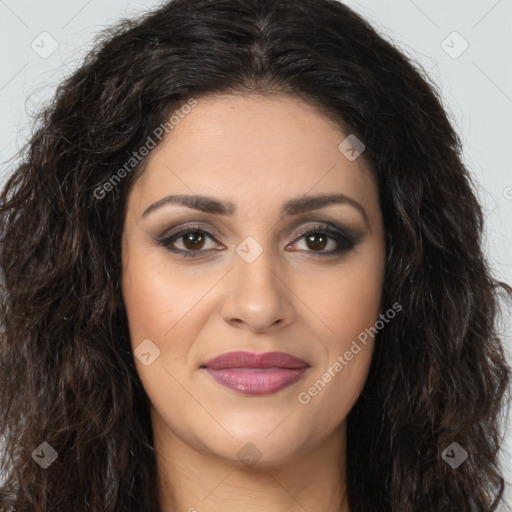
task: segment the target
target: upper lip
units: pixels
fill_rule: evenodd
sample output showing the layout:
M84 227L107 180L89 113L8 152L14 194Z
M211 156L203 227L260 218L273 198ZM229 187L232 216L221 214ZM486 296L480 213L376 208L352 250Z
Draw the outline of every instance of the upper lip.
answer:
M214 369L237 368L288 368L293 369L304 368L310 365L301 359L286 353L280 352L269 352L260 354L242 351L232 351L234 352L225 353L218 356L203 364L202 366Z

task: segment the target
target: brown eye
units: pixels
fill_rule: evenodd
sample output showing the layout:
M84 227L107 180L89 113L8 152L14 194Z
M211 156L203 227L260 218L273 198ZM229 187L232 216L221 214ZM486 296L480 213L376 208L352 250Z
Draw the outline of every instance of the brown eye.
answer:
M293 243L287 247L296 247L304 239L305 249L297 247L302 251L313 254L315 256L330 256L348 251L354 248L357 242L357 239L341 230L320 226L307 228Z
M196 231L192 231L187 234L182 236L183 241L183 245L189 250L197 250L202 248L204 244L205 240L204 235L200 232Z
M301 252L311 253L315 256L331 256L348 251L354 248L358 239L346 233L338 228L336 230L321 226L307 228L292 244L287 246L287 249L291 247L296 249L299 242L303 240L305 248L299 248ZM209 252L214 249L218 250L222 248L215 244L216 241L213 235L199 226L189 226L180 229L166 236L159 238L158 242L168 250L184 257L194 257ZM212 242L212 247L207 247L208 239Z
M158 240L160 244L172 252L185 256L193 257L208 252L213 249L218 249L218 245L215 244L216 241L211 234L199 227L189 226L163 237ZM210 247L206 247L209 238L213 245Z
M315 251L319 250L323 250L327 244L327 239L329 238L320 233L314 233L316 234L309 235L307 236L306 241L308 247Z

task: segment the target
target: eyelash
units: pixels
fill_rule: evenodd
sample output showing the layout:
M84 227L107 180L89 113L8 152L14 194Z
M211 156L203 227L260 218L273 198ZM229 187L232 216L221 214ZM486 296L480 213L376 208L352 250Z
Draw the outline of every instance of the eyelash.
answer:
M356 241L354 237L347 234L342 231L336 231L324 226L310 226L299 234L293 243L296 243L298 240L311 234L319 234L326 235L337 243L337 248L328 252L316 251L306 251L311 253L316 257L325 257L350 251L355 247ZM198 233L206 236L217 242L211 233L207 231L200 226L195 226L186 226L168 235L164 235L158 239L158 243L163 246L172 253L179 254L185 258L190 257L197 257L200 253L204 253L215 249L191 251L192 250L173 249L168 246L177 240L183 235L191 233Z

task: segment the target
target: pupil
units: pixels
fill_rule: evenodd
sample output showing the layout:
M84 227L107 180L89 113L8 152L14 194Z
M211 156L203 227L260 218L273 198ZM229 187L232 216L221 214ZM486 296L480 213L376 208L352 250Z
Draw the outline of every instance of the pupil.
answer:
M313 234L308 237L308 244L309 242L314 246L309 248L322 249L325 247L326 237L320 234ZM323 240L320 243L314 240L319 238Z
M202 245L202 234L201 234L197 232L192 232L186 235L185 236L185 240L184 245L189 249L197 249L201 247Z

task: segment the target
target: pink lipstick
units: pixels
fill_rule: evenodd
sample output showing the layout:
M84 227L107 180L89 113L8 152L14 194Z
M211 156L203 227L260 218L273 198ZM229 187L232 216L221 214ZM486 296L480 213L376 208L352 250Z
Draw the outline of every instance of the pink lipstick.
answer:
M275 393L299 380L309 367L308 363L294 356L281 352L269 352L261 354L239 351L223 354L209 361L202 366L218 383L235 391L249 395L265 395Z

